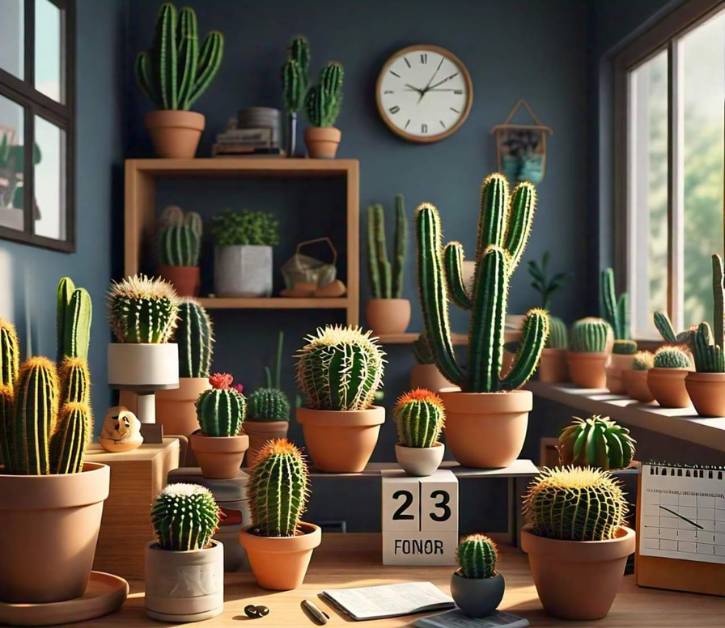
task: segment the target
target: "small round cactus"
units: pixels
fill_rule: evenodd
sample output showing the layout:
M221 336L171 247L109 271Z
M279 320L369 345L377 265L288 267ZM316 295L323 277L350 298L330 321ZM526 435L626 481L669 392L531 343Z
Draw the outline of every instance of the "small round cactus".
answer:
M632 355L636 353L638 348L636 341L627 339L616 339L613 344L612 351L614 354L623 355Z
M591 466L603 469L614 469L625 468L631 463L635 450L635 440L630 437L629 430L619 425L608 418L594 415L586 419L574 417L574 421L561 432L558 442L559 460L560 465Z
M246 400L239 387L233 386L233 377L227 373L216 373L208 378L212 388L203 392L196 401L197 418L203 435L213 437L226 437L235 436L239 434L246 416L247 405Z
M495 575L495 570L497 558L497 549L495 543L488 537L482 534L473 534L464 538L459 545L457 549L457 557L460 567L459 574L466 578L480 579L489 578Z
M546 348L557 349L568 349L568 335L566 325L563 320L557 317L549 317L549 335L546 342Z
M445 418L443 402L437 394L425 389L416 389L402 395L398 400L394 409L394 414L399 442L407 447L422 448L433 447L438 442Z
M249 419L257 421L288 421L290 412L290 403L284 391L276 388L265 388L257 388L249 397Z
M187 551L203 549L207 547L211 538L219 524L219 509L211 492L206 488L195 484L179 483L168 485L157 497L152 507L151 514L152 522L159 546L164 550L179 551Z
M679 347L662 347L654 354L654 368L688 369L692 368L692 363L688 353Z
M607 346L611 338L612 333L610 325L604 319L593 317L589 317L578 320L573 324L570 336L570 348L572 352L595 353L600 353L607 350Z
M634 359L632 365L633 370L645 371L650 369L654 367L654 357L652 353L648 351L639 351L634 355Z

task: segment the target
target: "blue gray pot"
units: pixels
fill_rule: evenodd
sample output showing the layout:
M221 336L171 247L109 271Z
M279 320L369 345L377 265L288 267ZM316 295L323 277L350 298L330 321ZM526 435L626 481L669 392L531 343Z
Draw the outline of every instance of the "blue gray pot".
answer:
M497 574L489 578L465 578L458 572L453 572L450 586L451 594L456 604L463 613L469 617L478 618L488 616L495 611L502 600L505 588L505 582L501 574Z

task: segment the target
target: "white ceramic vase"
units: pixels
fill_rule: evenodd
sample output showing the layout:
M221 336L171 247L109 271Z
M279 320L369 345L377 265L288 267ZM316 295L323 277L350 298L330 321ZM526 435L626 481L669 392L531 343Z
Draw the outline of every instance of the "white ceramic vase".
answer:
M398 444L395 444L396 458L401 467L410 475L423 477L432 475L439 467L443 459L445 448L442 443L438 443L432 447L425 447L421 448L409 447Z

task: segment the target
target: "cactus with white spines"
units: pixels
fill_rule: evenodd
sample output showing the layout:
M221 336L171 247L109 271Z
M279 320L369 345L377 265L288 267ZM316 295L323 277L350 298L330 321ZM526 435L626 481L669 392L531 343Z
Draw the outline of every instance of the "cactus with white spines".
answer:
M715 253L712 257L713 320L713 327L711 328L708 322L702 322L691 336L690 341L691 350L694 356L696 371L702 373L725 373L725 274L722 258Z
M498 553L496 545L488 536L481 534L472 534L465 537L458 546L456 556L460 567L459 572L462 577L473 579L482 579L494 577Z
M178 322L174 336L179 352L179 376L185 378L204 378L209 376L213 354L214 342L215 342L212 322L205 308L192 298L183 298L178 305Z
M212 536L219 525L220 511L211 492L206 488L196 484L176 483L169 485L161 491L154 501L151 511L151 518L158 544L163 550L178 551L190 551L203 549L209 546Z
M688 353L679 347L673 346L665 346L659 348L654 355L654 368L687 369L692 368L692 362Z
M83 288L77 288L70 277L61 277L57 287L57 360L59 364L66 357L73 357L87 360L90 340L90 334L92 318L92 302L89 293Z
M385 214L383 205L377 203L369 206L367 212L368 250L368 264L370 285L373 298L401 298L404 284L403 276L407 247L408 232L403 194L398 194L395 198L395 208L396 214L394 244L394 255L392 263L388 260L385 232Z
M575 322L572 327L569 339L570 341L570 351L580 353L601 353L606 351L611 335L611 329L608 323L604 319L593 317L586 317Z
M92 435L92 421L89 406L85 403L68 402L61 407L58 417L58 422L55 433L51 437L50 443L51 473L58 474L78 473L82 471L85 448Z
M634 356L632 363L632 370L641 371L645 371L649 370L654 367L654 356L651 352L647 351L638 351Z
M197 418L203 435L211 437L227 437L239 435L246 416L247 409L246 398L238 388L233 385L233 377L226 373L217 373L208 378L212 388L204 391L196 401Z
M342 91L344 74L343 66L336 62L329 62L320 72L319 83L308 88L305 99L305 107L308 120L312 127L333 127L340 112L343 95Z
M59 371L60 383L60 399L62 404L69 403L78 403L90 405L90 375L87 364L83 359L68 357L61 363Z

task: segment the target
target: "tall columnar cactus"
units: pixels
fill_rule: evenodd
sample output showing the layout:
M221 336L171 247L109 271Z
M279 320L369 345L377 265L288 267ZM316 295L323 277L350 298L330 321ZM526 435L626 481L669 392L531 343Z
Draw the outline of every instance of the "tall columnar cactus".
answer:
M167 282L160 279L153 279L141 274L128 277L119 282L113 282L108 294L108 307L112 330L118 342L137 343L165 343L169 341L177 323L178 299L173 287Z
M405 261L407 250L407 222L403 194L398 194L395 198L396 219L394 253L392 265L388 259L385 230L385 217L383 205L377 203L369 206L367 212L368 250L368 261L369 277L373 298L401 298L404 284L403 277Z
M406 447L421 448L429 448L435 446L438 442L445 418L444 407L441 399L433 392L423 389L416 389L402 395L398 400L394 409L394 414L399 442Z
M524 514L534 534L551 539L582 541L599 541L613 539L620 527L624 524L628 506L619 482L613 478L609 472L589 467L580 468L565 467L551 469L547 468L532 481L524 498Z
M549 317L549 335L546 344L546 348L559 349L563 350L568 348L568 335L566 325L563 320L557 317Z
M598 353L605 352L610 339L611 329L609 325L605 320L594 317L587 317L577 321L573 324L570 336L570 349L572 352L585 353Z
M664 346L659 348L654 355L654 368L667 368L690 369L692 364L689 354L681 348L677 347Z
M308 119L312 127L333 127L340 112L343 95L342 91L344 75L344 70L342 64L335 62L330 62L321 70L319 83L308 88L305 100L305 108Z
M675 331L671 321L667 313L659 311L661 312L655 312L653 316L655 326L665 341L670 344L681 344L689 342L693 334L693 330L687 330L677 333Z
M628 293L624 292L617 298L615 287L614 273L612 268L607 268L601 272L600 283L600 302L601 316L612 326L615 340L625 340L630 338L629 298Z
M288 57L282 68L283 99L285 108L288 112L299 112L304 105L309 83L310 50L308 41L305 37L300 35L292 39L288 47Z
M223 56L224 38L219 31L211 31L199 47L197 19L194 10L186 6L178 12L172 3L161 4L156 24L153 45L149 50L140 52L136 57L135 70L138 84L147 96L154 102L158 109L171 110L189 110L195 101L204 93L219 70Z
M92 302L89 293L84 288L76 288L73 280L69 277L62 277L58 283L57 292L57 359L59 364L66 357L77 357L87 361L90 339L90 334L92 318Z
M174 336L179 352L179 376L185 378L205 378L209 376L215 342L212 323L206 309L193 299L186 298L180 300L178 307L178 322Z
M518 184L510 198L506 178L498 173L485 178L482 187L477 241L475 278L471 295L465 288L462 275L463 250L460 243L452 242L442 249L440 215L434 206L424 202L417 211L418 266L420 294L426 331L438 368L445 377L470 392L492 392L515 389L523 385L535 371L548 335L549 319L545 310L532 309L526 315L518 351L512 367L505 377L501 377L506 309L510 279L520 260L530 232L534 213L536 196L534 186L527 182ZM452 301L472 310L468 347L468 367L465 371L456 360L450 328L447 300L449 292Z
M61 388L60 389L60 403L78 403L88 405L90 404L90 376L86 361L79 358L69 358L64 359L59 370Z
M306 407L321 410L362 410L371 407L376 392L381 386L384 367L384 353L369 331L363 333L360 328L334 325L329 325L324 328L318 328L316 334L307 336L306 343L297 354L296 377L298 386L304 397Z
M206 548L219 524L219 509L211 492L206 488L196 484L176 483L169 485L161 491L154 501L151 511L151 517L158 544L163 550L178 551L192 551Z
M308 493L308 473L306 464L299 450L285 439L275 439L267 442L259 452L253 466L249 483L249 498L254 528L261 536L276 537L287 537L294 536L298 530L301 516L305 510Z
M185 267L198 266L203 232L203 221L197 212L181 212L180 216L176 216L169 222L161 227L159 234L159 255L161 264L169 266L180 266Z
M14 391L12 386L0 383L0 462L6 465L6 472L10 472L10 465L12 460L13 444L14 408Z
M20 352L17 334L14 326L10 323L0 318L0 386L8 386L12 387L18 375L19 368Z
M488 537L482 534L473 534L465 537L458 546L457 551L457 558L460 568L460 573L464 578L480 579L489 578L495 575L495 571L497 559L497 548L494 542Z
M52 473L57 474L80 473L83 467L85 449L92 435L91 417L89 406L85 403L70 402L64 404L61 408L58 419L58 423L55 433L51 436L50 447Z
M725 373L725 287L725 275L722 258L715 253L712 257L713 317L713 327L711 328L708 322L702 322L690 339L691 349L693 353L697 372L708 373Z
M246 398L233 384L233 379L230 374L222 373L217 373L208 378L212 388L203 392L196 401L197 417L203 436L220 437L235 436L239 434L246 416Z
M634 455L636 442L630 435L629 430L619 425L607 417L593 415L585 420L575 416L573 422L562 430L558 440L559 465L590 466L605 469L618 469L628 467Z

